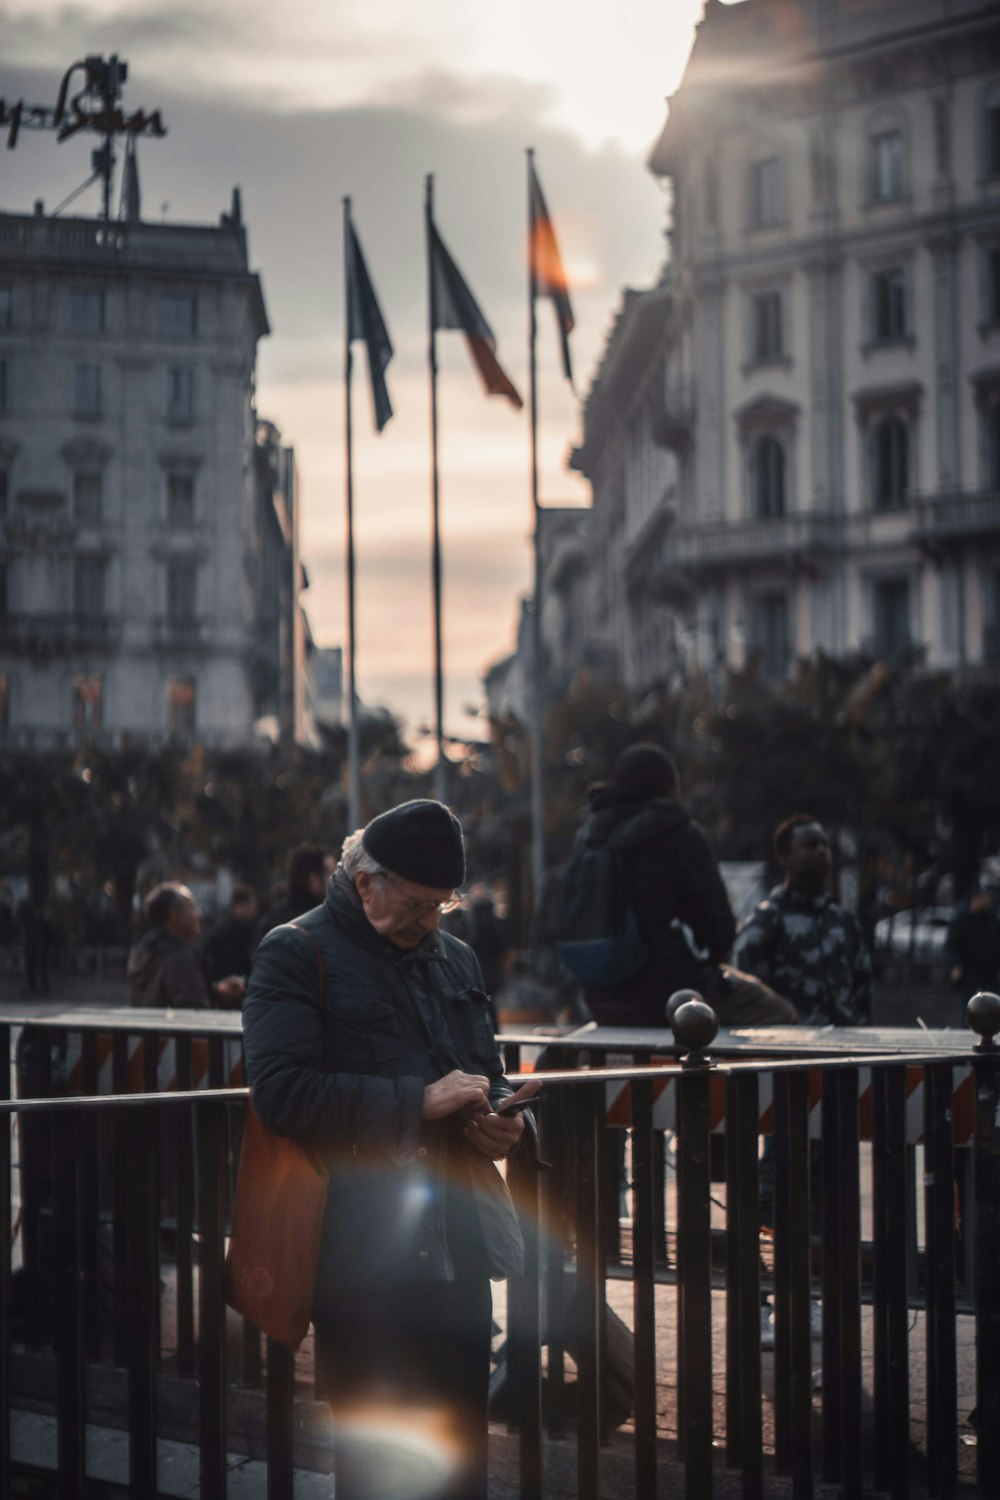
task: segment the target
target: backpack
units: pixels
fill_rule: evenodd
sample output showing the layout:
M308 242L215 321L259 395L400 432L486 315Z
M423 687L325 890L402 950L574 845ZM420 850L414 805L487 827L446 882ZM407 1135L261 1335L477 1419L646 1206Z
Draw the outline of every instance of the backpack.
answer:
M581 829L563 879L561 905L555 943L562 962L585 986L592 988L612 988L632 978L645 964L650 952L639 931L637 919L629 897L627 877L621 846L623 836L633 819L616 828L608 842L597 847L587 845Z

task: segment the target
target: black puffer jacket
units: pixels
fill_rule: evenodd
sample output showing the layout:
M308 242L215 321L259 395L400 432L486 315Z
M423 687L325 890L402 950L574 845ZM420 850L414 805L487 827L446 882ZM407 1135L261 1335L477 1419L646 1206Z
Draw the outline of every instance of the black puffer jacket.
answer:
M719 962L728 954L735 936L735 922L716 859L701 828L677 801L661 797L647 798L608 783L590 788L590 815L583 829L587 843L600 847L622 823L631 824L621 835L621 846L640 932L650 950L650 958L637 975L615 990L587 990L585 999L599 1024L656 1027L665 1026L665 1005L673 990L694 987L711 1004L719 991Z
M493 1162L465 1144L458 1117L429 1122L421 1120L424 1087L455 1067L490 1077L493 1102L512 1092L503 1075L478 965L470 948L444 932L431 935L413 951L397 948L369 925L351 882L340 873L331 878L324 904L264 938L254 957L243 1013L246 1066L256 1109L265 1126L279 1134L326 1148L331 1175L317 1289L317 1308L322 1308L325 1290L377 1283L454 1279L456 1253L496 1278L520 1273L523 1264L521 1234L507 1188Z

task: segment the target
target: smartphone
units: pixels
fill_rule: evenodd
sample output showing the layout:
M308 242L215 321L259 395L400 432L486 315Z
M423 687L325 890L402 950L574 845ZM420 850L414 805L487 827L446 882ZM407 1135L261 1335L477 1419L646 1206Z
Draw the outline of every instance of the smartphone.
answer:
M508 1098L499 1104L496 1111L499 1114L514 1114L534 1105L540 1100L542 1094L538 1093L532 1096L520 1099Z

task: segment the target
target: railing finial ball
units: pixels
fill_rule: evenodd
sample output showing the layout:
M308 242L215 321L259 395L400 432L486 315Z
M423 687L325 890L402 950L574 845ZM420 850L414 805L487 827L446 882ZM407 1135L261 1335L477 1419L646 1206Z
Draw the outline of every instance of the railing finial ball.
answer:
M712 1008L699 998L687 1000L675 1010L672 1022L672 1027L676 1041L691 1055L691 1060L701 1055L713 1042L719 1030L719 1022Z
M973 995L966 1005L966 1015L969 1027L981 1037L979 1047L987 1049L994 1045L993 1038L1000 1030L1000 996L990 992L980 991Z
M703 997L698 991L688 988L683 988L675 991L671 994L666 1004L665 1010L667 1026L673 1028L673 1022L674 1016L680 1007L690 1001L696 1001L703 1004Z

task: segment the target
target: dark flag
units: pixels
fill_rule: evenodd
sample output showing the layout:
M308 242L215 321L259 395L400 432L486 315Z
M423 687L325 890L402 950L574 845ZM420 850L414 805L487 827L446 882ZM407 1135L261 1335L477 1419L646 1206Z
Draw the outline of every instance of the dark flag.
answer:
M345 247L348 315L348 344L361 339L366 344L376 429L381 432L393 413L385 379L385 371L393 355L393 349L353 225L348 221Z
M473 295L440 237L432 219L428 216L429 252L431 261L433 325L435 329L462 331L466 336L470 353L488 394L505 396L518 410L524 403L495 356L496 340Z
M569 335L575 325L568 293L568 284L553 226L532 160L530 166L530 238L529 249L532 284L535 295L548 296L553 302L561 344L564 373L571 386L573 382L569 345Z

